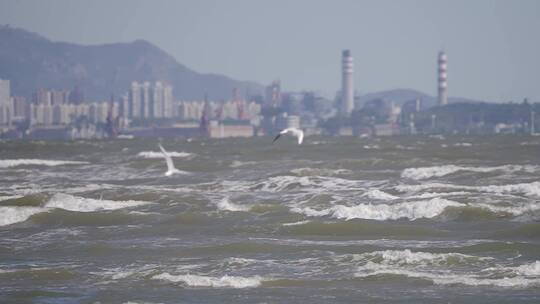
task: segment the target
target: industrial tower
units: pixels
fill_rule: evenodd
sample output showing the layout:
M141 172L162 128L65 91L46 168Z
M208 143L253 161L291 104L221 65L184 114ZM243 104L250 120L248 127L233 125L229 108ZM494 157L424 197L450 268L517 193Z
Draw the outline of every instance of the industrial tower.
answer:
M447 55L441 50L438 55L438 106L442 106L446 105L448 101L447 82Z
M342 84L341 107L340 109L341 115L346 116L350 115L354 107L354 92L353 77L354 67L353 58L351 54L350 50L342 50Z

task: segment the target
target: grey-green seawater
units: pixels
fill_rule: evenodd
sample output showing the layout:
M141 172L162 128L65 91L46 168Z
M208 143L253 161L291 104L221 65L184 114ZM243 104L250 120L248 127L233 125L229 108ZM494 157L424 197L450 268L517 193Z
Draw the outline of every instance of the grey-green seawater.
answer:
M156 140L124 140L57 142L31 141L0 141L0 303L303 303L410 302L539 303L540 295L540 137L516 136L462 137L420 136L365 139L310 137L299 147L293 138L284 138L271 145L271 138L208 140L201 139L162 141L178 169L190 173L165 177L166 166Z

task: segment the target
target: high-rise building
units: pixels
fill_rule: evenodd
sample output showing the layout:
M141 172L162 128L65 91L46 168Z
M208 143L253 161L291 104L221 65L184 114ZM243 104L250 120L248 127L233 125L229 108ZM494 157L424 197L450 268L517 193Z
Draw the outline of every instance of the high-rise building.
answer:
M340 114L346 116L350 114L354 108L354 87L353 80L354 64L354 60L351 54L350 50L342 50L342 82L341 103Z
M14 109L13 116L18 117L25 117L27 114L28 108L28 104L25 97L19 96L15 96L11 99L13 100L13 105Z
M280 107L282 99L280 82L279 80L275 80L270 85L266 87L265 92L265 107Z
M0 125L10 125L12 120L13 112L13 104L11 100L10 84L10 80L4 80L0 79Z
M172 86L168 85L164 85L163 92L163 116L167 118L170 118L174 116L173 103L173 91Z
M52 103L52 101L51 92L45 89L41 88L34 93L33 98L33 102L36 104L51 105Z
M447 56L442 50L438 55L438 71L437 75L438 77L438 106L442 106L447 104L448 95L447 90Z
M150 117L157 118L162 118L164 113L164 88L162 83L158 81L150 89L150 97L151 101L150 104L152 105L150 113Z
M123 103L121 105L123 116L129 118L156 118L173 117L174 113L173 102L172 87L161 82L157 81L153 85L149 82L145 82L141 84L137 82L132 82L128 97L128 101L127 105Z
M152 102L150 98L150 82L147 81L142 84L141 96L142 112L141 117L146 118L152 117L150 115L150 109L153 107Z
M51 92L50 90L51 102L52 106L57 105L65 104L69 102L70 91L64 90L57 91L53 90Z
M141 87L138 82L132 82L130 90L128 95L129 100L128 115L129 118L138 118L142 117L142 112L141 91Z

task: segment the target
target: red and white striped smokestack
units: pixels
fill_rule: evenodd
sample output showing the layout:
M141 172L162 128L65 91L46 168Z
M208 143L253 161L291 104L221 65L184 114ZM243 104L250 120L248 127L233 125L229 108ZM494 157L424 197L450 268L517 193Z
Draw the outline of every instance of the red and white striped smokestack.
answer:
M447 91L447 56L442 50L438 55L438 105L441 106L446 105L447 103L448 96Z

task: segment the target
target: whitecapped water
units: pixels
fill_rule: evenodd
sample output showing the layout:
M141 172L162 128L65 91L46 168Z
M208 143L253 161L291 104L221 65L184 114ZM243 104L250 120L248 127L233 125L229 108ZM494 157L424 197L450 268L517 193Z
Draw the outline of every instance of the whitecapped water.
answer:
M128 139L70 142L0 141L0 303L347 303L370 302L410 303L540 303L540 138L527 136L447 137L412 136L365 139L308 137L301 147L288 138L272 144L270 138L208 140L204 139L162 141L178 169L191 174L165 177L166 165L156 140Z

